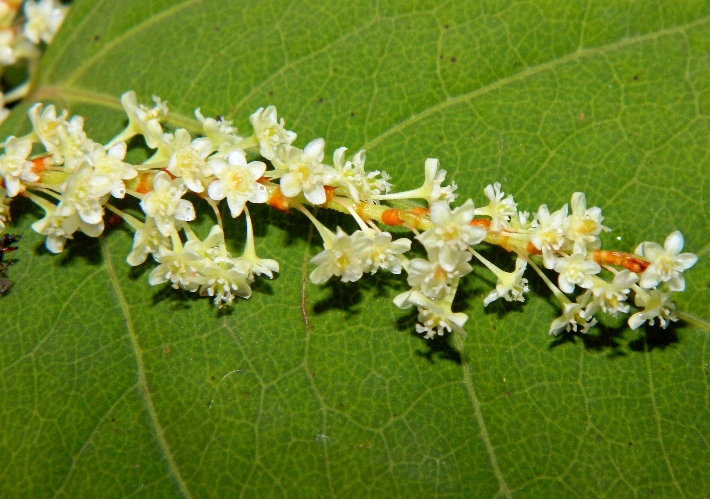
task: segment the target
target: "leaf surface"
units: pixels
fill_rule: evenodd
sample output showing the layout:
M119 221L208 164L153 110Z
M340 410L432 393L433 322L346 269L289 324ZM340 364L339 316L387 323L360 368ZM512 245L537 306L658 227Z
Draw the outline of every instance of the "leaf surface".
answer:
M700 256L676 302L687 319L667 330L630 331L609 318L587 336L549 337L546 332L559 310L532 274L533 291L524 305L481 304L494 282L482 270L466 284L457 307L469 314L467 340L425 342L413 332L415 317L392 306L391 299L406 286L402 279L374 276L354 284L312 285L306 280L320 241L301 216L254 208L259 255L280 261L279 277L256 287L253 297L220 314L209 300L147 286L150 264L132 270L124 261L133 241L129 229L114 226L100 241L79 237L59 256L50 255L29 225L43 213L22 199L14 205L11 231L25 234L10 273L16 285L0 302L0 450L0 496L77 497L96 495L300 497L524 496L541 497L701 497L710 493L709 309L710 301L709 181L710 7L703 1L497 2L194 1L76 1L66 23L45 56L33 99L56 103L86 117L88 134L97 141L109 141L126 123L117 97L132 88L144 103L154 94L168 101L175 126L189 125L196 106L206 115L223 115L247 131L249 113L274 103L301 145L324 136L330 153L339 146L367 150L368 168L386 170L400 190L420 184L426 157L438 157L462 196L483 205L482 188L497 180L529 212L544 203L556 210L576 191L585 191L590 206L601 206L611 231L604 245L631 252L641 240L659 241L676 228L685 234L685 249ZM3 127L4 135L27 132L26 105L20 105ZM243 221L228 226L229 243L236 252L243 243ZM510 257L490 251L500 266L513 267ZM328 224L349 226L347 219L327 214ZM199 223L205 231L211 222L206 214Z

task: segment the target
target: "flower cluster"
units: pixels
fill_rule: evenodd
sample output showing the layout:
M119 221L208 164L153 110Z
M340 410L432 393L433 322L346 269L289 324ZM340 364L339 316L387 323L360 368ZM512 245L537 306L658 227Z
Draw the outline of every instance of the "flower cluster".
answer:
M0 76L6 67L22 67L28 72L27 81L8 91L0 91L0 124L6 119L10 112L5 106L25 97L30 87L30 83L34 78L42 48L51 42L63 21L69 7L56 0L29 0L25 2L22 11L23 16L18 12L23 3L18 0L0 0Z
M627 314L630 328L658 322L663 328L676 319L671 294L685 290L683 274L698 258L682 251L684 241L680 231L670 234L663 245L643 241L633 253L601 250L600 235L607 230L599 207L588 207L584 193L573 193L570 202L553 212L544 204L532 215L518 210L517 202L497 182L484 188L487 205L477 208L470 198L455 206L457 184L446 182L446 172L433 157L424 161L424 183L415 189L395 193L385 172L365 170L365 151L348 156L346 147L337 148L328 163L324 139L312 140L302 149L294 145L296 134L286 129L274 106L260 109L250 116L251 132L241 136L228 120L203 116L198 108L195 113L200 131L196 136L186 129L166 130L164 124L169 112L166 103L154 96L152 105L139 104L134 91L120 97L129 125L105 146L92 141L84 131L84 119L37 103L29 111L32 131L24 137L7 137L0 160L0 222L3 228L11 200L21 195L44 208L45 216L31 227L45 237L48 250L59 254L77 231L96 238L103 233L107 211L122 218L134 231L133 246L126 261L134 267L151 259L157 263L148 279L151 285L163 284L212 297L218 307L231 304L235 297L248 298L256 275L272 276L280 269L277 261L257 257L249 204L267 204L280 210L298 210L314 225L322 239L323 249L310 260L315 266L309 279L319 285L334 277L349 283L381 270L396 274L405 273L409 289L393 298L395 305L403 309L415 307L418 313L417 331L428 339L453 331L463 335L467 314L452 309L460 281L478 264L492 272L496 286L483 299L484 307L499 299L523 302L529 289L525 273L530 267L549 286L563 312L550 326L551 335L565 330L587 332L596 322L596 314ZM225 203L232 218L246 217L246 243L241 256L233 257L227 247L222 216ZM350 234L338 226L333 232L313 215L312 206L348 213L359 227ZM500 247L516 255L515 267L507 272L484 257L476 248L483 243ZM153 154L143 164L126 163L127 142L139 135ZM216 222L202 241L190 225L204 209L215 213ZM387 231L390 226L411 230L425 257L409 255L413 241ZM138 218L119 208L113 200L133 197L142 213ZM397 208L402 199L420 204L413 208ZM34 147L45 151L31 156Z

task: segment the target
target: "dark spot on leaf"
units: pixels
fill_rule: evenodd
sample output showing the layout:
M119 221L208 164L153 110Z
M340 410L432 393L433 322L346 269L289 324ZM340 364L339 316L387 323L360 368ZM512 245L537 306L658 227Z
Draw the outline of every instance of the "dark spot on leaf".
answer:
M451 57L451 59L450 59L452 63L455 63L456 62L456 58L455 57Z
M222 115L217 115L215 118L216 121L223 121L223 119L224 119Z
M100 39L101 38L100 35L96 34L98 35L94 35L93 40L96 42L98 42Z
M353 117L355 116L355 112L350 112L350 116Z
M114 423L116 422L116 419L115 418L111 418L111 422Z
M449 29L449 25L447 24L445 24L444 27L444 29Z
M273 91L269 91L268 94L270 96L274 95L273 94Z
M639 77L638 75L634 75L633 78L634 81L637 81Z
M444 141L443 136L439 136L437 137L439 141L443 141L443 139Z
M251 391L245 391L243 392L244 396L249 397L251 395L250 392Z
M215 376L210 376L210 378L213 382L214 381L216 380Z
M439 59L443 59L443 55L439 55Z
M167 355L168 354L169 354L171 350L169 345L167 344L163 346L163 353Z
M506 396L512 396L513 392L511 391L506 391Z
M321 97L322 98L318 98L318 102L321 103L323 102L323 98Z
M633 445L632 442L629 442L628 445L630 447Z
M312 371L311 375L314 379L316 377L316 373L314 371L313 373Z

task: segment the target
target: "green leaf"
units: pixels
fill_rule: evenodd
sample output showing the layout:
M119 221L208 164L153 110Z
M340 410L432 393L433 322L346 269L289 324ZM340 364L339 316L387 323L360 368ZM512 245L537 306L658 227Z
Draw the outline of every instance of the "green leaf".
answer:
M153 93L168 101L177 125L188 123L196 106L206 115L223 115L245 130L253 110L272 103L299 134L298 146L322 135L331 153L338 146L368 149L368 167L389 171L397 188L413 188L422 180L424 159L436 156L459 186L458 193L481 204L485 185L499 180L525 210L562 206L575 191L585 191L589 204L601 207L613 232L605 236L605 247L628 251L644 240L662 241L675 228L684 232L687 250L700 256L676 302L687 320L667 329L629 330L609 319L586 336L549 337L546 331L559 310L539 283L523 306L481 305L493 282L485 274L469 279L458 307L470 315L465 343L451 338L426 343L413 332L415 318L390 304L404 280L375 276L352 285L313 286L306 280L319 242L301 215L254 209L260 256L280 260L282 272L224 314L208 300L147 286L150 263L134 270L124 263L133 238L126 227L113 227L98 241L78 236L61 256L50 255L29 225L43 214L24 199L15 202L10 232L24 235L9 275L17 284L0 302L0 496L81 497L100 495L302 497L522 496L529 497L703 497L710 494L709 351L710 267L709 218L710 6L705 2L426 1L172 1L76 1L64 26L45 56L32 100L56 103L86 117L89 134L97 141L110 140L126 123L117 97L131 88L147 103ZM27 132L26 103L18 107L3 128L4 135ZM228 226L229 245L239 250L243 225ZM513 266L511 258L491 251L501 265ZM328 215L332 227L348 220Z

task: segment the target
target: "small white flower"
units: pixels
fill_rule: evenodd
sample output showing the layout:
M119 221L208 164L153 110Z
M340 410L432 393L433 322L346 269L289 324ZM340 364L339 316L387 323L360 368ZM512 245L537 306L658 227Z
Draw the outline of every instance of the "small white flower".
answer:
M579 303L566 303L563 307L563 314L552 322L549 333L552 335L557 335L564 330L569 331L578 331L582 333L587 333L589 329L597 323L596 319L589 320L583 309L583 304Z
M358 151L351 160L345 161L345 152L347 148L341 147L335 150L333 157L333 163L337 176L336 184L345 189L350 197L357 202L370 199L374 196L387 193L392 186L388 181L390 177L387 173L378 171L367 172L364 168L365 158L365 150Z
M519 257L516 260L515 270L511 273L507 272L496 273L498 280L495 288L484 300L484 307L499 298L503 298L507 301L524 301L524 293L529 292L528 281L523 275L527 266L527 262Z
M685 282L682 272L691 267L697 262L697 256L691 253L680 253L684 244L684 240L680 231L673 231L665 240L663 247L654 242L643 242L636 248L635 253L647 259L652 264L642 273L639 284L643 288L650 289L662 282L667 282L669 291L683 291L685 287Z
M319 266L310 273L310 280L316 284L321 284L327 281L332 276L341 277L341 282L353 282L359 280L362 276L366 265L364 257L372 242L363 232L359 230L348 236L339 226L332 242L325 244L325 249L313 257L310 262Z
M243 138L237 135L237 129L232 126L232 121L227 121L220 117L216 119L208 117L206 118L202 115L199 108L195 110L195 115L202 125L204 136L210 140L215 150L221 155L225 155L232 150L237 149L237 144L241 142Z
M424 335L424 339L431 339L438 335L441 336L448 332L454 331L463 336L467 335L463 327L469 317L466 314L461 312L455 313L451 311L451 307L456 289L451 288L447 294L440 300L432 300L419 291L411 290L401 294L394 298L393 302L400 308L405 309L413 306L417 306L419 313L418 319L419 323L415 326L417 332Z
M508 195L504 200L505 193L501 191L501 184L497 182L494 185L489 185L484 189L484 193L490 201L489 205L485 207L476 209L474 214L489 216L491 220L490 230L494 232L499 232L504 228L508 228L511 218L515 217L517 213L517 207L512 195Z
M212 172L217 179L208 186L208 194L211 199L219 201L226 198L233 218L238 217L242 212L247 201L254 203L265 203L269 197L265 186L256 181L265 174L266 166L263 162L257 161L247 163L245 153L239 150L234 150L227 157L227 161L221 158L211 158L208 164Z
M4 181L8 197L13 197L26 189L22 182L33 182L39 180L39 176L32 171L33 163L27 160L32 148L32 141L28 138L19 139L11 136L5 142L5 154L0 157L0 176Z
M191 202L180 198L186 193L187 189L182 179L171 179L167 173L161 171L154 176L153 183L153 191L147 193L141 202L141 207L147 216L155 218L156 225L160 233L164 236L169 236L175 226L175 221L189 221L194 220L196 216L194 208Z
M270 106L265 109L261 108L250 116L250 121L253 127L255 134L260 146L260 154L265 158L272 161L276 156L276 152L278 148L284 145L289 145L297 138L295 133L284 129L284 122L282 118L279 122L277 116L277 112L275 106Z
M591 317L600 310L615 317L619 313L628 313L629 307L627 300L631 286L638 281L638 275L625 269L615 275L611 283L596 279L594 284L585 294L592 298L585 309L585 317Z
M154 269L149 276L149 284L153 286L170 281L173 288L181 288L193 292L206 282L205 277L200 274L196 267L201 260L201 257L191 252L187 251L181 246L173 249L164 247L160 247L153 257L160 265Z
M402 238L392 241L392 235L388 232L382 232L373 236L370 235L371 242L367 247L363 254L364 260L364 272L374 273L380 268L388 270L394 274L400 274L402 269L402 263L396 256L411 250L411 239Z
M574 242L574 253L585 253L589 250L595 250L600 248L601 242L598 235L603 231L610 231L610 229L602 225L603 218L600 208L594 207L587 209L586 204L586 198L583 192L575 192L572 196L570 205L572 212L567 218L563 224L564 233L567 238Z
M312 141L303 150L290 146L284 146L278 150L278 154L273 160L277 175L281 177L280 184L281 191L285 197L294 197L302 192L307 201L315 205L326 203L325 185L331 185L337 177L335 170L331 167L321 163L324 155L324 140L319 138Z
M543 257L543 263L546 268L553 269L556 258L555 252L560 249L566 241L563 226L567 216L568 206L564 205L561 209L556 211L551 214L545 204L539 207L535 220L532 223L533 230L530 234L530 240L534 247L542 251Z
M59 253L63 251L67 239L71 238L76 231L80 230L89 237L98 237L103 233L104 227L103 220L96 224L89 224L85 222L75 213L66 217L57 215L57 209L52 212L47 213L45 217L32 224L32 229L38 233L47 236L45 245L50 252L55 253Z
M469 199L462 205L452 211L448 204L444 202L435 202L430 208L430 218L434 226L416 237L428 251L437 250L440 264L442 268L448 271L453 270L459 261L461 252L466 252L469 246L480 243L487 236L487 231L483 227L469 225L473 219L475 210L472 200Z
M654 325L657 318L661 327L666 328L672 322L678 320L675 314L675 304L670 300L671 292L663 293L656 289L652 289L647 292L637 288L635 299L635 305L645 309L632 315L628 320L629 328L635 329L642 325L644 322L649 321L649 325Z
M129 164L122 161L125 156L127 147L124 142L119 142L113 146L107 151L99 144L94 143L88 155L87 160L94 168L93 177L104 179L110 190L111 195L116 198L123 198L125 195L125 187L124 180L135 178L138 173L134 167Z
M67 217L75 213L87 224L94 225L101 222L103 215L103 206L113 185L107 177L94 175L94 169L87 164L77 171L69 175L67 179L61 186L62 198L57 208L57 215Z
M429 192L423 197L432 205L436 202L442 202L451 203L458 197L453 193L457 188L456 183L452 181L450 186L441 187L441 184L445 179L447 171L443 169L439 169L439 160L435 158L428 158L425 162L425 180L423 188Z
M170 144L173 150L168 161L167 171L175 176L183 179L188 189L199 194L205 190L202 181L210 175L211 171L207 163L206 159L213 151L212 143L210 139L203 137L192 140L189 132L184 129L177 129L174 134L174 138Z
M64 163L64 167L68 172L73 172L79 169L87 159L87 157L96 146L103 148L102 146L89 139L83 129L84 122L84 118L80 116L74 116L68 121L60 121L56 129L56 146L53 151L54 161L58 164Z
M575 285L585 288L590 288L593 284L593 275L598 274L601 270L600 265L592 260L587 260L585 255L581 253L573 253L571 256L557 259L554 264L554 270L559 273L558 281L560 289L566 293L570 293L574 292Z
M129 124L125 131L115 138L109 145L110 146L119 141L126 141L137 134L143 135L147 146L152 149L156 149L160 146L165 146L162 129L160 122L168 115L168 109L166 104L157 96L153 96L153 100L156 105L152 108L138 104L135 91L127 91L121 97L121 102L127 115L129 120Z
M220 308L233 302L235 296L245 298L249 298L251 294L249 267L241 259L229 258L220 258L215 261L204 261L200 267L200 273L207 281L199 287L199 291L200 295L214 297L215 304Z
M142 264L146 259L149 254L153 254L158 252L159 248L164 247L169 249L171 245L170 239L160 234L153 218L147 217L146 221L142 228L136 230L134 236L134 241L132 249L127 258L128 265L135 266Z
M43 104L38 103L30 108L28 115L33 126L33 133L44 146L47 151L60 157L62 157L60 149L61 143L59 135L59 129L66 127L67 122L66 119L68 115L65 109L59 117L56 113L56 108L52 104L43 109Z
M24 10L27 20L23 27L23 33L33 44L39 44L40 40L46 43L50 43L63 21L69 7L53 0L41 0L38 2L32 0L28 0L24 6Z
M407 282L413 289L418 290L431 299L441 299L446 295L450 285L453 280L468 274L473 270L468 261L471 255L467 252L463 252L459 254L459 258L454 267L449 270L444 269L439 263L438 252L434 251L429 253L429 260L418 258L410 260L407 266Z

